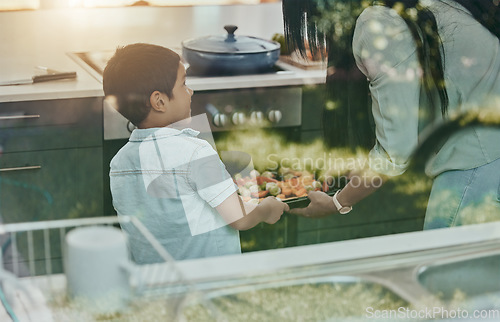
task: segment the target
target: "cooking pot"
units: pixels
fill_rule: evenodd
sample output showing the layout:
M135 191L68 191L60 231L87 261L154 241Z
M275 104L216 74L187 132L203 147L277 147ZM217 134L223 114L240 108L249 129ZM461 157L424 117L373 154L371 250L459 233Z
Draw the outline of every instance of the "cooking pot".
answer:
M231 25L227 25L223 27L227 31L227 35L221 36L209 36L182 41L182 54L184 59L189 65L188 73L196 75L231 75L260 73L270 71L279 58L280 52L280 44L277 42L249 36L239 36L233 35L238 26Z

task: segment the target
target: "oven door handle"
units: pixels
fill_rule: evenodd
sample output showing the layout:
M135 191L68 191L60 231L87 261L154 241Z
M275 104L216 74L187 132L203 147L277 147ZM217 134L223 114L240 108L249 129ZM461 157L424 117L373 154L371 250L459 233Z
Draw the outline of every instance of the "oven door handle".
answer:
M43 168L39 165L34 165L36 166L24 166L16 167L4 168L0 168L0 172L11 172L18 171L33 170L37 170Z

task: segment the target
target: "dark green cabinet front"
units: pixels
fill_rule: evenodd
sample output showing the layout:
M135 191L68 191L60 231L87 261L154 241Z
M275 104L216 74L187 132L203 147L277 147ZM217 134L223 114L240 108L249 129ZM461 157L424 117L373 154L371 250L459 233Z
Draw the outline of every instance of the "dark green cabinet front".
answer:
M0 220L4 223L30 223L34 222L88 217L103 216L103 130L102 97L80 98L0 103ZM4 268L20 276L57 273L62 272L61 237L58 231L51 231L49 236L45 230L23 231L13 234L0 234L0 243Z
M102 147L93 147L89 148L81 148L13 153L4 154L0 158L0 210L4 223L21 222L98 216L102 216L102 163L97 161L102 160Z
M4 223L24 222L97 216L103 216L103 187L102 150L103 130L102 97L90 97L86 98L60 99L0 103L0 216Z
M102 98L94 97L92 98L81 98L58 100L15 102L0 103L0 147L3 153L82 147L97 146L102 146L103 127L102 114Z

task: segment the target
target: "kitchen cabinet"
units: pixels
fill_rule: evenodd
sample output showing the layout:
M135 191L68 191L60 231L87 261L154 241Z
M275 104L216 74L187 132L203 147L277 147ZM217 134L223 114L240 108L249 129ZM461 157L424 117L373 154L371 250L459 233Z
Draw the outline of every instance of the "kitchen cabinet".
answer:
M0 143L2 151L0 158L0 212L3 222L23 222L102 215L103 199L102 133L102 98L91 98L0 103Z
M12 169L18 165L24 165L22 169L12 171L2 172L0 176L0 208L4 223L45 221L49 220L102 216L102 147L87 147L85 148L58 149L4 154L0 160L3 169L7 168ZM35 271L38 274L48 274L45 258L44 247L44 234L38 231L32 234ZM60 237L56 234L52 234L49 239L51 252L53 256L51 262L52 272L62 272ZM20 256L17 265L21 268L19 272L23 276L23 268L27 267L26 260L29 256L27 234L19 236L18 249ZM5 238L2 245L5 250L9 244L9 239ZM12 268L10 261L4 257L4 264Z
M0 103L0 145L2 152L0 156L0 218L3 223L28 222L99 216L103 215L102 110L102 97L89 97L88 98L58 99ZM61 253L59 236L50 236L49 245L53 256L48 267L44 257L44 237L41 231L29 236L23 235L17 243L15 251L9 247L14 243L12 236L0 235L3 254L15 253L14 258L3 257L5 268L19 267L16 273L26 275L25 259L32 255L34 259L36 274L44 274L62 271ZM33 249L29 250L27 244L32 239Z
M56 219L87 217L98 215L102 215L102 164L100 160L102 156L102 148L97 147L62 149L13 153L4 154L0 159L3 170L8 169L12 171L3 171L0 175L0 208L4 222L25 222Z

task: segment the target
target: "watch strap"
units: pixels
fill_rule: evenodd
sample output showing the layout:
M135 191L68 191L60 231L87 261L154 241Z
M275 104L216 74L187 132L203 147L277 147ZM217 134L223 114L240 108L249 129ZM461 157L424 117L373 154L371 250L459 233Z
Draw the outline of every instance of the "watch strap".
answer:
M333 202L339 213L343 215L348 214L352 209L352 207L351 206L347 207L346 206L342 206L338 200L337 197L338 193L342 190L338 190L332 197Z

